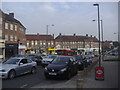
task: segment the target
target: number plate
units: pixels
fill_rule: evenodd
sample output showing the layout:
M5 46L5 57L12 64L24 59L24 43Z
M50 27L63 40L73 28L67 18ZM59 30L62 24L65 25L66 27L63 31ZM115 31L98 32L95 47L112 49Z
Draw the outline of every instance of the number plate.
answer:
M49 73L49 75L58 75L55 73Z

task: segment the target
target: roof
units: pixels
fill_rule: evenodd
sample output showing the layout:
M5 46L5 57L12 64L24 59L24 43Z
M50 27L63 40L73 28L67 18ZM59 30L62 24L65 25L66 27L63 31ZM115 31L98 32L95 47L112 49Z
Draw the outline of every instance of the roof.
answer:
M36 35L30 34L26 34L26 39L29 40L54 40L54 37L51 35Z
M74 35L76 36L70 35L60 35L54 39L57 41L88 41L97 42L98 41L96 37L94 37L82 36Z
M5 20L8 21L16 23L20 25L25 28L21 23L21 22L7 14L3 12L2 12L1 8L0 11L4 16Z

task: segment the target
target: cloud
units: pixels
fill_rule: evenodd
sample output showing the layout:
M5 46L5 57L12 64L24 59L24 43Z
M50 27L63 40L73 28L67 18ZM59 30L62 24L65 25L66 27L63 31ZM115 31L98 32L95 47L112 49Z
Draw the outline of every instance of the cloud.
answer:
M43 11L50 12L55 12L56 10L52 5L46 4L42 7Z
M70 6L66 4L66 5L63 6L63 8L68 9L72 8Z

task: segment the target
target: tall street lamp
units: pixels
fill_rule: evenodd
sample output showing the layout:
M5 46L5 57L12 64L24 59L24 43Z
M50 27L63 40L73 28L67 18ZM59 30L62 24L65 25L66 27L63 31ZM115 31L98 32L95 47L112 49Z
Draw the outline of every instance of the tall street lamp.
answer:
M46 25L46 33L48 36L48 30L49 26L54 26L54 24L50 25ZM46 40L46 50L47 48L48 49L48 40ZM47 51L47 55L48 54L48 50Z
M46 33L48 36L48 27L50 26L54 26L54 24L50 25L46 25Z
M99 4L93 4L93 6L97 6L98 14L98 31L99 43L99 67L101 67L101 62L100 49L100 19L99 8Z
M104 56L103 52L104 54L103 49L103 37L104 39L103 32L103 20L100 20L101 24L101 32L102 44L102 60L104 60L104 59L103 55ZM91 20L94 21L98 21L96 20Z

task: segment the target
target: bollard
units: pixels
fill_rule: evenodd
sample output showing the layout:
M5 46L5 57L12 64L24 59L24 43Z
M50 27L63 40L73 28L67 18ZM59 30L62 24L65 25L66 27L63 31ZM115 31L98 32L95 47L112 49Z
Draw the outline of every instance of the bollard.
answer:
M83 86L84 80L82 79L77 79L77 88L83 88Z
M88 69L86 67L84 70L84 76L87 75Z
M81 71L78 71L78 79L81 78L83 78L83 73L85 72Z

